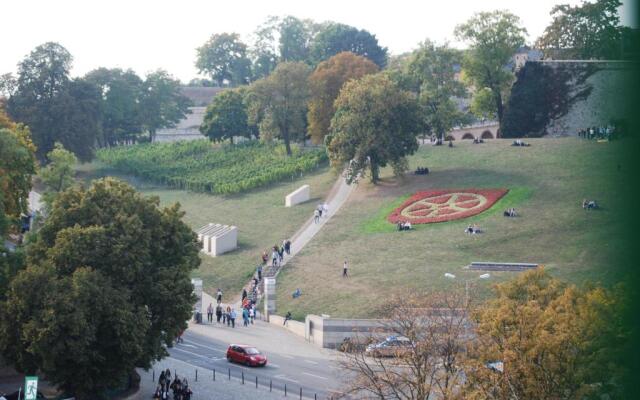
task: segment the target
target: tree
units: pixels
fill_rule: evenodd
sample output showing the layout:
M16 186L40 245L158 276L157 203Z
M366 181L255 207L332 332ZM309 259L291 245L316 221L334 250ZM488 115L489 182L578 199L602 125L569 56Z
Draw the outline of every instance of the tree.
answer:
M52 109L59 93L65 89L69 80L69 73L72 62L72 56L64 47L56 43L49 42L35 48L18 66L18 72L17 87L8 102L8 111L13 119L28 125L33 135L33 140L38 149L37 155L40 159L44 159L44 155L52 149L55 141L60 139L60 131L56 123L57 121Z
M4 97L8 98L14 94L16 90L18 85L17 80L12 73L6 73L1 75L0 76L0 97L4 96Z
M350 52L360 56L366 57L375 63L380 68L384 68L387 61L387 48L380 46L376 37L365 30L359 30L354 27L337 23L331 23L325 25L314 38L310 50L310 57L315 64L327 60L333 56L342 52Z
M256 80L268 76L275 68L278 62L278 52L277 45L275 41L275 34L277 29L278 17L271 16L262 24L257 28L253 35L253 44L250 50L251 57L253 62L252 67L252 78Z
M331 119L335 113L334 102L344 84L351 79L357 79L367 74L377 73L378 69L374 63L366 58L347 52L342 52L319 64L309 79L309 83L311 94L308 113L309 133L314 143L322 143L329 130Z
M410 93L400 90L386 75L376 75L366 75L358 80L354 80L345 84L335 103L336 112L331 122L331 134L326 138L328 152L332 165L341 166L345 163L349 163L348 182L359 175L364 175L366 168L370 168L371 182L376 183L379 179L379 169L389 163L393 166L396 176L402 175L407 167L405 156L413 154L419 147L415 136L419 128L416 99Z
M317 29L313 22L309 20L301 20L292 16L288 16L281 19L278 26L279 34L279 46L280 60L284 62L303 61L308 61L309 57L309 48L316 29Z
M536 46L542 50L547 57L566 59L619 59L621 55L621 39L622 29L619 16L618 9L623 3L618 0L597 0L593 2L583 1L581 5L572 6L567 4L561 4L553 7L550 14L553 20L536 42Z
M424 123L428 130L443 139L446 133L463 120L463 116L454 100L455 97L464 97L466 88L455 77L455 65L461 62L461 53L445 44L440 47L428 40L421 44L419 49L414 52L408 65L408 73L418 88L419 98L419 103L423 111Z
M72 186L74 182L74 177L75 173L74 168L78 161L76 157L73 153L66 150L60 143L56 143L54 149L46 155L50 162L45 168L41 169L39 175L42 182L46 187L46 191L43 195L43 200L50 210L54 200L57 195Z
M249 105L249 118L251 123L255 123L259 126L261 138L278 137L284 141L288 156L292 154L290 144L292 140L304 139L308 96L308 84L309 68L303 62L283 62L278 65L271 75L253 83L247 101Z
M541 268L524 273L515 280L496 285L497 296L478 309L475 315L477 339L469 351L469 361L465 370L467 381L464 389L465 399L515 399L540 398L551 399L620 398L620 378L623 372L619 362L627 345L627 336L622 316L626 307L621 290L610 291L596 287L576 288L553 278Z
M457 39L469 43L470 47L463 57L463 71L476 90L487 88L492 92L496 112L499 122L502 123L503 117L503 103L514 78L514 74L505 67L518 48L524 44L526 29L520 26L520 19L515 15L506 11L478 12L466 22L456 27L455 32Z
M142 86L142 95L140 101L142 127L149 132L150 141L153 141L155 134L158 129L172 127L188 113L190 113L189 107L191 104L190 100L181 94L180 89L180 83L164 70L159 70L152 73L148 74Z
M145 198L126 183L110 178L94 181L88 189L72 188L60 193L36 240L28 248L28 267L13 279L7 298L0 306L0 349L4 358L18 369L28 373L40 372L48 380L81 399L102 398L105 390L120 382L136 367L149 368L152 361L167 355L166 346L171 346L178 333L185 329L194 303L189 273L199 265L198 246L195 235L182 220L184 214L177 205L160 209L158 198Z
M101 97L101 108L102 116L101 120L102 134L98 139L98 143L102 147L115 145L134 140L142 131L140 111L140 103L143 81L131 70L99 68L90 72L85 76L84 80L95 85L100 89Z
M392 358L372 357L361 351L347 351L341 363L344 370L351 373L345 394L358 397L378 399L458 399L456 393L463 382L464 349L471 331L468 321L467 305L464 298L456 293L447 293L425 296L420 293L412 293L390 301L385 308L389 312L381 332L408 339L407 345L398 348Z
M211 140L216 142L228 139L233 142L233 136L239 136L250 137L250 131L248 125L248 119L243 95L238 89L228 89L218 94L207 108L200 128L200 132Z
M238 33L222 33L212 35L210 39L203 45L197 49L197 55L196 66L200 73L206 73L222 87L225 83L232 85L240 85L249 83L251 79L251 62L247 56L247 46L241 41Z

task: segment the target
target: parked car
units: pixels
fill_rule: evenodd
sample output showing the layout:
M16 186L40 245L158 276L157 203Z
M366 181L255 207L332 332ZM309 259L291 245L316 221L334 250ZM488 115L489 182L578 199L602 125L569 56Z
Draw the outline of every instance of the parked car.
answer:
M267 357L254 347L246 345L232 344L228 348L226 355L228 362L235 362L247 365L248 366L265 366L267 363Z
M389 336L382 342L371 344L366 348L365 353L367 355L375 357L398 357L407 354L412 349L412 343L408 338L400 336Z

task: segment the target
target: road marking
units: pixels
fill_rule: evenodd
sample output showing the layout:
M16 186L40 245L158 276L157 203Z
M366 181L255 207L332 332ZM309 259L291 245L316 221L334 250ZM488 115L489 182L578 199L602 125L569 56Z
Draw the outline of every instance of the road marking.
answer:
M175 347L172 349L179 351L193 355L198 357L203 358L207 360L211 360L213 358L205 356L204 356L200 354L195 353L185 350Z
M222 353L226 353L226 351L218 349L208 346L197 343L187 339L184 339L185 342L188 342L196 345L200 347L206 348L210 350L216 351Z
M188 344L180 344L183 346L193 348L197 348L196 346Z
M303 374L317 378L325 380L328 380L329 378L313 374L305 372L301 373Z
M290 359L294 359L294 358L293 356L285 355L284 354L280 356Z
M270 366L276 368L280 368L280 366L276 364L272 363L269 363L268 361L267 366Z
M286 380L294 383L298 383L300 382L286 377L286 375L275 375L274 378L280 379L282 380Z
M308 360L303 360L306 362L311 364L318 365L319 363L314 361Z

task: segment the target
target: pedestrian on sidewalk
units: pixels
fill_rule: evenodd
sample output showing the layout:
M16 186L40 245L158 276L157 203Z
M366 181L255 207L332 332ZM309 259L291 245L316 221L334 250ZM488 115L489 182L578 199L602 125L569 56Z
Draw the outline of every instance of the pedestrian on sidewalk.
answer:
M343 272L342 277L348 277L348 263L346 259L345 260L343 266Z
M268 260L268 255L266 251L263 251L261 259L262 259L262 264L265 265L267 264Z
M277 267L278 265L278 253L276 249L275 248L272 252L272 266Z
M222 300L222 292L220 288L218 288L216 297L217 299L217 303L220 304Z
M211 303L210 303L207 309L207 321L210 323L212 323L213 319L213 314L214 310Z
M247 293L246 288L243 288L242 295L242 301L244 301L247 297Z
M257 273L258 281L261 281L262 277L262 272L263 270L262 265L259 265L257 268ZM265 263L266 265L266 262Z
M323 203L322 206L322 215L326 216L324 217L327 218L328 218L328 214L329 208L327 203Z
M227 306L226 311L227 326L230 326L231 324L231 307L229 306Z
M232 308L230 313L230 317L231 323L232 328L235 328L235 320L237 316L237 314L234 308Z
M216 310L216 319L218 324L220 323L222 316L222 309L221 305L217 305Z
M291 242L288 238L286 241L285 239L284 245L285 251L287 255L290 255L291 253Z
M292 319L292 316L290 311L288 311L285 316L284 323L283 321L283 326L286 326L287 322Z
M249 325L249 313L248 308L243 308L243 315L242 313L243 319L243 325L246 327L250 326Z
M280 262L281 264L284 258L284 252L285 254L284 246L282 246L278 248L278 253Z
M255 314L255 306L253 303L250 307L249 312L250 323L253 324L254 324Z
M317 209L315 209L314 212L314 221L316 224L319 223L320 217L320 211Z

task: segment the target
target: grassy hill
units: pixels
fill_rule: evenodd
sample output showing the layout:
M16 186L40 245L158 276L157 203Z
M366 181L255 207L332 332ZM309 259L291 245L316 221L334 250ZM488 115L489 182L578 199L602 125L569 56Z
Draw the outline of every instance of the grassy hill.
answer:
M622 249L616 235L625 217L620 212L622 199L616 194L627 166L617 157L624 142L596 143L572 138L531 140L532 147L511 147L509 140L497 140L478 145L467 142L457 142L455 148L423 146L410 160L410 167L425 166L432 170L428 176L409 175L403 180L394 180L389 169L384 172L382 182L376 186L362 182L346 205L299 255L283 270L278 279L278 309L280 313L291 311L298 319L309 313L323 313L338 317L374 317L387 296L413 287L427 292L460 288L469 280L472 293L478 296L486 295L491 284L513 277L512 272L492 273L489 280L478 280L480 273L462 269L473 261L533 262L542 264L556 276L579 284L589 281L610 284L620 279L615 259ZM511 191L493 207L476 216L456 221L418 226L412 232L399 232L385 219L389 212L418 190L446 188L505 188ZM597 211L584 211L581 206L582 198L596 199L604 208ZM464 228L471 223L478 223L485 233L478 235L465 235ZM522 215L518 218L504 218L501 211L512 206ZM349 260L351 278L341 278L342 261ZM303 291L300 298L292 299L291 294L297 287ZM446 271L458 277L452 281L444 277Z

